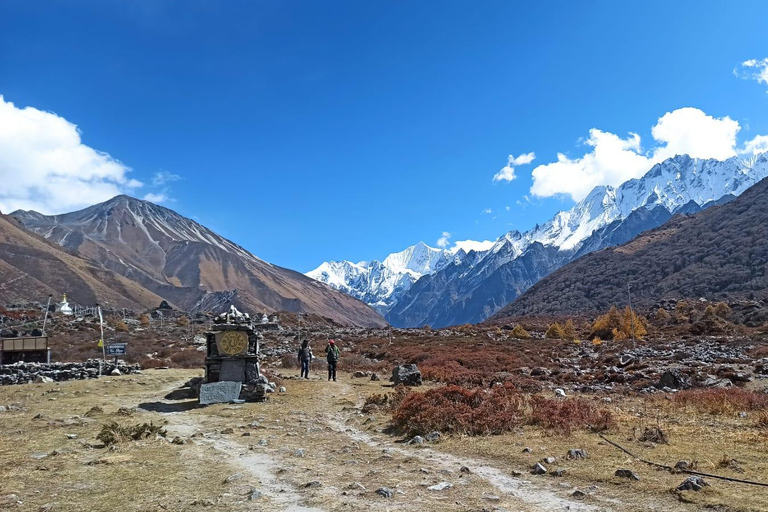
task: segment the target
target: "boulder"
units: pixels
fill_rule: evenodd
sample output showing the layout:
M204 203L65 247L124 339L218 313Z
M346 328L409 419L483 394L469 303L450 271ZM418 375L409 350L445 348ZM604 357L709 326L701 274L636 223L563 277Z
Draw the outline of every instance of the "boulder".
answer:
M705 482L703 478L693 475L695 476L690 476L681 484L677 488L678 491L685 491L687 490L698 491L702 490L704 486L709 486L709 484Z
M406 386L418 386L422 385L422 378L421 373L415 364L411 364L409 365L403 365L395 367L392 374L392 380L395 385L402 384Z
M681 372L674 370L668 370L663 373L656 387L660 389L666 388L675 389L685 389L690 387L689 381L686 375Z
M615 476L623 478L627 478L631 480L639 481L640 479L635 473L628 469L617 469L615 472Z

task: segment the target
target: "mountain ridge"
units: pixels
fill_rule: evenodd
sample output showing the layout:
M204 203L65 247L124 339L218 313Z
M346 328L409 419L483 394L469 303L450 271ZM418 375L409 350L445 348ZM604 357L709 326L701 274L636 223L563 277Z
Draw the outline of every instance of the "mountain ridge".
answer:
M523 233L511 231L501 236L489 249L476 253L474 258L466 260L466 254L421 277L393 295L376 296L376 300L387 305L387 318L398 327L443 326L484 320L543 277L561 266L594 250L625 242L644 231L666 222L677 212L686 211L694 212L715 204L725 197L735 197L768 175L768 152L745 160L735 157L724 160L691 158L687 155L678 155L656 164L642 177L629 180L618 187L598 186L569 210L557 212L550 220ZM367 302L371 298L363 293L358 297ZM538 254L543 260L535 261L533 254Z
M12 214L28 229L37 233L49 240L136 282L183 309L192 311L204 305L209 308L221 307L230 302L249 311L284 311L320 314L345 325L384 326L384 320L367 305L293 271L265 262L240 246L168 208L124 195L119 195L105 202L74 212L50 216L28 211L17 211Z
M626 283L631 281L633 305L641 310L663 300L705 299L709 301L732 300L768 300L768 226L768 178L765 178L734 199L693 214L678 214L661 226L644 232L627 243L593 252L555 271L530 288L527 292L495 314L489 321L504 321L510 318L531 315L568 315L576 313L602 313L612 305L626 304Z

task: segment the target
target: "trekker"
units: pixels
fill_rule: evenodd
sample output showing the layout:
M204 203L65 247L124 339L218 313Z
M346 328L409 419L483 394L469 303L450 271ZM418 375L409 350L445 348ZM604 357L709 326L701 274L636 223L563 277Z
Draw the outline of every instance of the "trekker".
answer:
M336 345L334 339L331 339L325 349L326 357L327 355L328 371L328 380L336 381L336 368L340 353L339 349Z
M298 351L298 359L300 363L301 367L301 377L308 379L310 364L314 357L309 344L309 340L303 340L301 347Z

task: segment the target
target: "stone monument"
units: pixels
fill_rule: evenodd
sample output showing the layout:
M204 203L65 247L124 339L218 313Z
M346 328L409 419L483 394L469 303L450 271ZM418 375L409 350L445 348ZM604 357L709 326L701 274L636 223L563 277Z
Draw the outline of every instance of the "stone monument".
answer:
M229 310L214 318L214 325L206 335L207 349L205 380L200 389L200 402L204 404L207 393L217 387L210 384L227 382L240 384L239 396L232 396L232 400L264 401L268 380L260 374L259 357L259 345L262 335L255 330L253 321L249 314L243 314L232 305ZM235 387L219 385L222 389L226 387L230 395Z

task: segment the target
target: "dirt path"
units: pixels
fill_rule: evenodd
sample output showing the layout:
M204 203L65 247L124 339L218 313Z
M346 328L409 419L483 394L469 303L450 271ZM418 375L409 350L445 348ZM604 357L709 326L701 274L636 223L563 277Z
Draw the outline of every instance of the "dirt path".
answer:
M456 456L441 452L438 444L429 447L398 445L394 439L380 432L359 409L368 392L381 391L381 387L362 380L351 380L346 376L334 384L317 379L284 381L288 393L271 395L268 401L261 404L226 405L163 413L170 434L191 438L190 449L204 450L208 457L213 454L249 477L262 496L258 499L261 510L287 510L301 512L354 510L446 511L491 510L570 510L581 511L606 510L613 507L597 507L568 497L572 489L545 486L512 476L503 470L479 459ZM433 490L429 487L442 484L446 489Z

